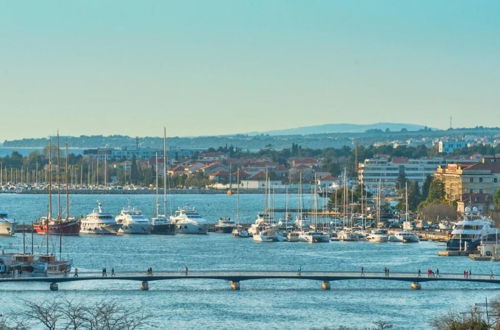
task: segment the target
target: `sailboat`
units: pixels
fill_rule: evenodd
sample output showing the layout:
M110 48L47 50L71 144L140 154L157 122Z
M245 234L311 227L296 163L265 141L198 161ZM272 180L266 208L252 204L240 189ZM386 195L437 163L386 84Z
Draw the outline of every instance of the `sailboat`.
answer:
M373 230L372 233L367 236L367 240L371 242L380 243L387 242L389 238L388 235L387 230L382 228L378 228L383 224L380 222L381 206L381 181L379 180L377 195L377 229Z
M262 219L257 219L254 225L258 225L255 229L255 233L253 235L253 240L259 242L273 242L284 241L284 237L279 233L275 224L274 223L274 217L268 213L272 208L271 197L271 187L269 177L266 170L266 194L264 211Z
M160 214L159 191L159 178L158 174L159 170L158 163L158 156L156 153L155 165L156 163L156 205L155 216L151 219L152 227L151 234L168 235L175 235L175 225L168 220L167 211L167 161L166 138L166 128L164 128L163 155L163 214Z
M330 242L330 238L329 234L318 231L318 203L317 199L318 195L317 190L317 185L315 184L313 189L313 226L314 230L306 231L299 236L299 240L304 241L310 243L326 243Z
M68 178L68 166L67 153L66 157L66 217L62 218L60 179L60 155L59 132L57 135L58 142L57 167L57 175L58 205L58 211L57 218L54 219L51 217L52 213L49 214L50 218L43 217L32 226L37 234L48 235L79 235L80 229L80 222L79 220L69 216L69 201ZM52 202L52 166L51 143L49 138L49 176L48 174L49 182L49 187L48 191L49 197L49 206ZM67 146L66 148L66 154L67 152Z
M302 237L305 233L305 229L308 228L308 220L303 213L303 204L302 181L302 172L300 172L299 175L298 198L298 215L296 216L295 223L296 230L290 231L287 235L287 242L299 242L303 240Z
M61 214L60 203L59 201L58 219L52 219L52 168L51 141L49 137L49 146L48 150L49 154L48 171L49 169L49 182L48 189L49 193L48 212L47 216L43 218L39 221L38 228L45 228L46 240L46 254L41 255L36 258L32 255L31 263L32 271L35 273L48 273L55 274L66 273L71 272L72 260L57 260L55 255L49 253L49 234L60 234L59 247L59 252L62 256L62 233L61 229L68 227L57 226L64 221L61 221ZM67 200L66 218L69 219L69 200ZM78 233L81 225L77 222L78 226ZM37 224L33 225L36 231Z
M251 236L249 235L248 231L240 224L240 195L239 191L240 181L240 173L238 168L237 173L237 192L236 213L236 226L232 231L232 235L235 237L243 238L247 238Z

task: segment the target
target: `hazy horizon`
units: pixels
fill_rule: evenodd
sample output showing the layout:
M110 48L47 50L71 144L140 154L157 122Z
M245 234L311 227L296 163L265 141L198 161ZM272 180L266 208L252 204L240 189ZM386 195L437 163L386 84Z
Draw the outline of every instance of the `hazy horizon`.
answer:
M459 0L453 2L349 1L310 0L306 1L225 0L205 1L129 1L75 0L70 2L29 0L5 2L0 6L0 112L4 121L0 141L28 137L45 137L59 129L62 135L98 135L161 136L163 126L167 127L169 136L204 136L266 131L332 123L369 124L379 122L392 122L418 124L443 129L449 127L449 117L453 116L453 127L499 126L500 99L497 94L500 86L500 2L475 2Z

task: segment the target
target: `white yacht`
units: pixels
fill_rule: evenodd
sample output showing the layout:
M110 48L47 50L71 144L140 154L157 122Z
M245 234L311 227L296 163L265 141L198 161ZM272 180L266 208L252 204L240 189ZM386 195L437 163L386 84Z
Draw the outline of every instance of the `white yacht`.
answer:
M255 235L260 231L268 227L268 223L272 220L269 214L265 213L259 213L256 218L255 223L251 224L248 230L249 235L251 236Z
M287 234L287 241L290 242L300 242L300 237L302 232L300 231L292 231Z
M184 207L178 209L173 216L170 217L172 223L174 223L176 227L176 233L185 234L207 234L208 230L208 222L197 212L195 208Z
M400 231L402 232L398 232L394 235L399 242L408 243L417 243L420 241L418 235L417 235L414 233L407 231Z
M375 229L369 236L368 234L367 240L371 242L380 243L387 242L389 237L388 238L387 230L383 229Z
M338 232L337 235L338 240L343 241L359 241L364 239L363 235L355 231L350 228L346 228L343 230Z
M284 241L284 238L281 234L276 231L276 229L272 227L268 227L268 228L261 230L256 234L253 235L253 237L254 241L261 242L275 242Z
M249 238L250 236L248 232L243 226L239 225L237 225L231 232L234 237L245 238Z
M479 254L484 257L491 257L491 261L500 261L500 229L492 228L487 236L482 238L480 246L478 248Z
M97 207L89 214L81 220L80 231L81 234L113 235L117 233L120 227L120 225L116 223L112 213L104 212L102 208L102 204L98 202Z
M14 220L8 218L8 214L5 210L0 210L0 236L10 236L14 235L15 231L15 224L16 224Z
M226 233L232 233L233 230L236 229L236 223L229 218L227 218L221 217L215 226L215 232Z
M326 243L330 242L330 237L328 234L316 231L305 231L299 236L299 240L304 242L311 243Z
M152 230L152 226L148 218L143 215L140 210L131 207L127 207L122 209L119 215L114 218L116 222L120 227L117 234L150 234Z
M447 250L456 251L473 251L477 249L481 242L492 230L492 222L486 217L482 216L476 208L471 209L467 207L464 213L464 220L458 222L454 227L451 238L447 243Z

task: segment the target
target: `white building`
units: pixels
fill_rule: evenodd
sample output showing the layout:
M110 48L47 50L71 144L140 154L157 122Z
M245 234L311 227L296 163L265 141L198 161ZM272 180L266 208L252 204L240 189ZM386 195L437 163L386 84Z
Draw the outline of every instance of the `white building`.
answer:
M406 179L416 181L421 188L427 176L433 174L439 166L447 163L445 159L441 158L425 159L417 159L395 158L391 160L388 158L375 158L371 159L366 159L363 163L359 163L358 168L358 181L365 185L366 189L370 191L376 191L380 183L381 189L395 189L399 174L404 174Z

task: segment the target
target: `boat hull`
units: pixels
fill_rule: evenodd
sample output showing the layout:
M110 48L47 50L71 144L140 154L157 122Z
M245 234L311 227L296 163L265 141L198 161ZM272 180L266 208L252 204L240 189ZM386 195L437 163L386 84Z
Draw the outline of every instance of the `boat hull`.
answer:
M115 235L117 234L119 229L120 229L120 225L116 224L88 224L82 223L80 231L80 234L97 235Z
M80 231L80 222L77 220L73 220L69 221L64 221L53 223L49 223L48 228L46 224L42 223L37 223L33 225L33 227L36 233L42 235L62 235L66 236L66 235L70 236L79 235Z
M175 235L176 229L175 225L173 224L161 224L159 225L153 225L152 227L151 234L160 235Z
M215 228L215 232L222 233L232 233L232 232L235 228L235 226L220 226L216 225Z
M123 224L118 231L118 234L151 234L152 229L152 225L148 224Z
M10 222L6 221L7 222L0 222L0 236L10 236L14 235L15 231L15 227L16 227L14 222Z
M183 223L180 223L176 224L176 233L179 234L194 234L198 235L199 234L203 235L208 233L208 225L203 224Z

